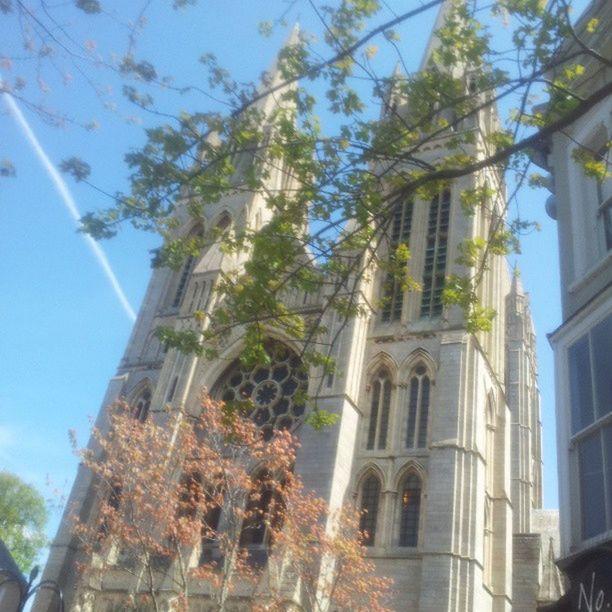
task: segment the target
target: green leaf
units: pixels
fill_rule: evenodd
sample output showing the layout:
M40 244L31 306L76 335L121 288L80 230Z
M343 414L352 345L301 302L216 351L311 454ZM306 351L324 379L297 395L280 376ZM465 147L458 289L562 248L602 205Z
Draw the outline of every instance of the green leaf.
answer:
M320 409L311 411L304 421L308 424L316 431L321 431L327 427L331 427L337 423L339 419L339 415Z

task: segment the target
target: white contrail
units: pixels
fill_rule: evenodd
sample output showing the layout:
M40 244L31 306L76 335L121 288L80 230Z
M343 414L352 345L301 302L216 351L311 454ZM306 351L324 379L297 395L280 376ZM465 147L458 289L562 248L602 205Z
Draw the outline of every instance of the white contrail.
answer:
M5 101L10 111L48 174L74 221L78 224L80 219L80 215L75 201L67 185L45 152L13 97L8 92L3 92ZM136 320L136 315L110 265L105 253L96 241L88 233L83 235L113 289L124 310L132 322Z

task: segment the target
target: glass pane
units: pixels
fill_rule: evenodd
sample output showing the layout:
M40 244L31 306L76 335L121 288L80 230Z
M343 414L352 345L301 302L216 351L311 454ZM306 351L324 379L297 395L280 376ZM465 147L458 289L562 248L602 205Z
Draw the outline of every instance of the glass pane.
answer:
M429 404L430 382L428 377L423 377L421 384L422 388L421 395L421 400L419 425L418 448L424 448L427 446L427 433L429 413Z
M584 336L568 349L568 361L571 407L572 432L576 433L594 421L593 403L591 381L591 371L588 336Z
M612 426L609 426L603 430L603 439L605 463L605 476L607 496L608 528L612 528Z
M419 386L419 379L416 377L412 377L410 385L410 391L408 411L408 419L406 443L407 448L413 448L415 444L414 437L416 425L416 421Z
M401 504L400 531L399 546L416 546L418 541L418 532L420 508L421 488L420 481L416 475L410 475L406 480L402 490Z
M378 407L380 399L380 383L377 379L373 385L371 408L367 444L367 449L373 449L375 440L378 415Z
M380 491L380 482L376 476L372 475L367 478L362 488L361 513L359 529L364 535L363 544L366 546L373 546L375 542L375 537L378 507Z
M391 397L391 384L389 380L385 380L383 384L383 398L381 415L378 448L382 449L386 448L388 426L390 409Z
M600 418L612 411L612 316L609 317L593 328L591 332L591 339L593 351L593 359L597 413L596 418Z
M599 431L580 442L578 447L581 496L582 536L585 540L606 530L605 504L601 438L601 434Z

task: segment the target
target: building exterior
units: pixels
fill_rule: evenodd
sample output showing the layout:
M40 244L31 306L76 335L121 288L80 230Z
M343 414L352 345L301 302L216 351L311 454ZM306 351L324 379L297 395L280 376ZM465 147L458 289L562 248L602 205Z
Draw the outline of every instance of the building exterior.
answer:
M548 213L557 220L560 251L562 325L549 336L555 355L558 456L560 496L561 566L567 571L575 586L572 590L574 599L579 597L579 579L573 580L596 556L612 550L612 181L610 177L610 144L612 136L612 99L608 96L567 129L540 145L539 162L550 173L552 194L547 203ZM576 25L576 31L588 46L604 57L612 58L612 40L609 35L612 22L612 3L601 0L593 0ZM579 88L580 94L590 95L611 81L612 68L587 55ZM582 153L607 166L607 178L589 176L579 162ZM605 586L608 608L612 603L612 572L608 569L607 577L595 578ZM572 42L565 44L572 50ZM599 591L595 585L595 598Z
M155 270L117 376L111 380L103 406L125 396L140 419L162 405L196 406L202 386L218 397L227 399L250 393L257 409L255 417L263 428L279 425L293 426L302 443L295 468L306 484L335 507L352 497L362 510L369 554L380 572L395 579L394 609L421 611L533 611L539 603L556 600L562 592L553 563L556 515L541 510L541 427L533 328L527 298L517 274L510 274L502 257L493 258L480 286L482 302L498 311L490 333L468 334L461 310L444 306L440 295L445 275L464 271L455 261L462 239L485 235L492 221L503 215L505 192L503 178L494 168L460 179L429 201L400 201L395 205L386 249L401 241L411 244L410 273L422 282L423 292L402 292L383 270L371 264L362 274L357 291L362 313L345 323L328 314L327 328L339 371L323 379L313 370L306 381L296 373L299 348L294 341L270 330L271 347L277 368L242 371L236 361L242 345L238 332L224 343L219 358L212 361L171 350L165 352L153 333L160 324L181 329L194 325L193 311L215 309L215 286L222 274L241 268L247 255L228 255L213 244L177 272L166 269ZM63 523L54 542L44 577L57 579L63 586L69 610L113 610L116 585L82 584L73 571L78 552L67 521ZM258 228L269 222L272 213L259 193L235 192L204 211L202 223L206 229ZM306 386L320 407L339 415L337 424L319 433L301 424L304 408L294 396L299 385ZM464 215L458 193L486 183L495 190L490 204L472 216ZM483 136L497 120L490 108L457 129L475 131L474 155L482 154L487 145ZM81 517L91 512L91 478L82 470L75 481L70 503L81 509ZM320 311L321 298L313 295L287 295L288 306L306 313ZM433 161L445 151L446 133L419 152L424 161ZM275 189L290 188L291 179L278 168L271 171L270 186ZM201 230L179 207L180 235ZM392 99L386 112L409 113L401 99ZM255 392L262 383L275 391L265 400ZM260 102L265 110L281 103L273 95ZM434 38L423 63L430 62Z

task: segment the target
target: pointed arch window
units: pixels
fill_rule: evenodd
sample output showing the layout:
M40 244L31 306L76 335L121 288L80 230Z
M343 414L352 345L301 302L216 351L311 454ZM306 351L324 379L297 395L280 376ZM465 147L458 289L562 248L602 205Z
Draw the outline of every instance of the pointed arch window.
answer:
M141 392L136 401L133 403L131 411L133 417L140 422L144 422L147 418L149 413L152 395L152 391L148 388Z
M360 509L361 513L360 519L359 528L363 535L363 545L368 546L374 546L375 542L379 503L381 487L379 478L374 474L370 474L362 484Z
M283 504L279 490L279 483L275 481L269 472L264 470L254 481L253 491L246 505L240 540L240 547L260 547L268 544L270 537L267 525L277 528L282 520Z
M442 311L442 295L446 270L451 193L449 189L445 189L432 199L430 206L425 255L421 309L421 317L430 317L440 315Z
M392 392L392 386L389 371L385 368L381 368L378 372L372 384L370 412L367 441L367 449L371 450L375 448L380 449L385 449L387 444L388 427L389 423Z
M194 256L190 255L185 262L182 267L177 286L172 303L172 308L178 308L180 307L185 296L189 279L195 266L196 260Z
M393 218L391 224L390 247L390 255L392 255L397 247L401 244L409 244L412 223L413 209L413 201L409 200L404 202L398 202L394 205L393 212ZM404 293L401 286L401 281L392 274L388 274L385 280L383 295L383 304L381 316L383 322L395 321L401 319Z
M413 473L409 473L403 481L400 491L400 505L399 545L403 547L417 547L418 541L422 485L419 477Z
M428 428L431 382L424 365L418 364L414 369L410 378L408 402L408 416L406 440L406 448L426 448L428 443Z
M214 560L218 545L218 537L222 511L222 505L223 493L222 489L216 487L212 489L204 488L203 493L205 501L205 510L202 515L201 536L201 551L199 561L200 565L210 562Z

